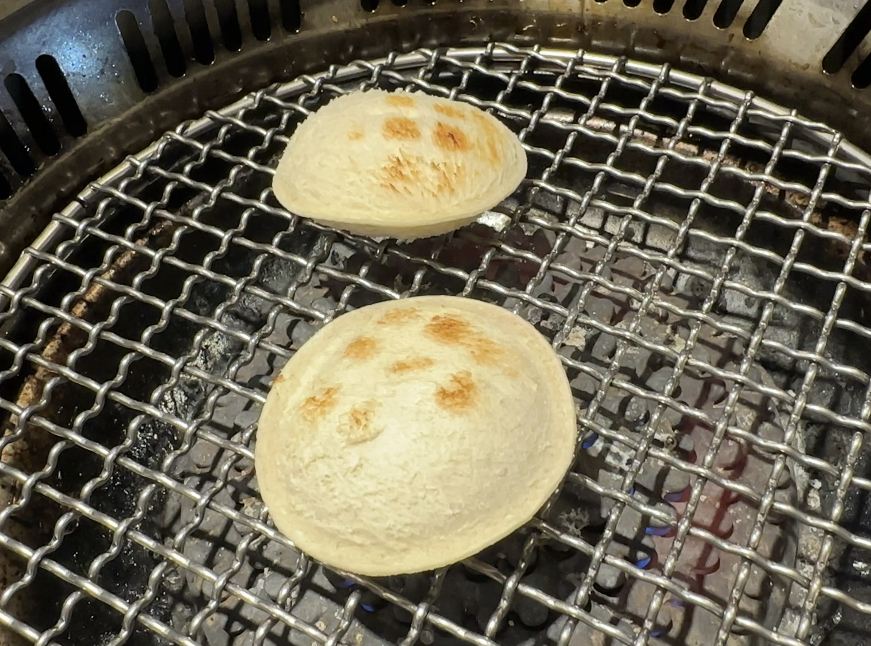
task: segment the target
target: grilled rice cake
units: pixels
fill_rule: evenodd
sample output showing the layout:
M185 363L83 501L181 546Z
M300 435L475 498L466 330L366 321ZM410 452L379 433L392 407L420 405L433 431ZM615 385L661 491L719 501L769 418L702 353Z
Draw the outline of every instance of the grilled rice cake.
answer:
M349 93L336 98L304 121L293 134L274 174L273 190L279 202L292 213L356 234L410 239L440 235L470 223L483 212L493 208L516 190L527 171L526 153L517 137L501 122L484 111L464 103L425 95L372 90Z
M381 576L426 571L460 561L500 540L529 521L558 486L572 462L576 439L576 412L569 384L559 359L547 341L528 322L500 307L468 299L438 296L413 298L368 306L339 317L314 335L289 361L271 388L260 418L255 453L257 476L262 497L278 529L309 555L333 567L364 575Z

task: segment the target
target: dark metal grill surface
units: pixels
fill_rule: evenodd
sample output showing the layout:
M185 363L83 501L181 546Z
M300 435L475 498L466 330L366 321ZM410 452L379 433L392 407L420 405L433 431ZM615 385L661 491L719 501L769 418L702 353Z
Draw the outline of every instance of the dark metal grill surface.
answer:
M493 46L484 49L424 50L340 68L268 89L179 127L83 191L30 248L0 286L0 407L8 417L0 467L9 504L0 514L0 543L5 560L0 625L36 644L519 643L819 643L844 630L862 631L871 606L865 434L869 417L867 229L871 162L832 129L731 87L666 68L591 53ZM257 416L272 377L317 327L349 309L384 299L449 292L499 303L532 321L559 351L578 398L582 449L562 491L526 530L470 561L436 573L374 581L328 571L297 552L273 529L258 497L252 458ZM459 99L492 111L519 134L530 156L530 177L517 194L471 227L439 239L403 244L344 235L298 219L280 208L269 190L272 168L296 123L331 97L357 87L401 88Z

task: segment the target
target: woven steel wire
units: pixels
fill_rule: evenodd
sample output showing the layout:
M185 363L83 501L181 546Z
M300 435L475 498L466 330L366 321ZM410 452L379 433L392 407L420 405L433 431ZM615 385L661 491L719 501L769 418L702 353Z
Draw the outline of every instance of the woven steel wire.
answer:
M871 377L862 369L825 356L830 334L837 329L871 340L871 328L839 314L847 290L871 294L871 285L853 274L858 257L868 251L869 201L829 191L828 178L838 171L869 181L871 166L831 128L712 81L660 67L589 54L492 45L486 49L422 50L376 62L363 61L258 92L221 111L181 126L83 191L29 250L0 288L0 324L9 324L29 311L39 313L41 322L27 344L0 337L0 384L14 382L27 367L43 367L53 375L38 401L23 408L5 395L0 401L2 412L20 418L15 431L0 442L5 448L34 425L58 438L43 469L30 473L3 463L0 472L22 490L15 504L0 512L0 547L28 561L25 576L0 596L0 623L35 644L63 643L62 635L74 628L74 608L87 596L123 615L123 626L112 643L124 643L138 624L173 643L195 645L202 624L228 596L268 614L254 641L262 644L273 625L284 624L320 644L343 644L359 608L360 593L350 594L336 629L326 631L293 615L312 563L303 556L275 602L230 580L257 546L268 540L289 545L262 513L255 518L215 499L235 464L251 464L254 424L232 439L210 431L209 420L218 399L228 391L262 404L266 389L241 382L235 376L259 349L287 360L290 351L267 340L282 311L323 324L341 313L358 290L385 299L413 296L428 271L456 279L460 295L486 292L537 307L565 322L553 340L557 349L578 323L616 336L617 349L605 371L562 356L566 367L595 378L600 393L579 416L580 429L627 445L635 455L619 489L604 488L578 472L567 477L615 501L601 540L591 545L541 519L533 520L524 555L544 536L590 555L590 566L582 584L568 600L548 595L521 581L529 562L523 557L509 576L473 557L466 566L503 584L501 602L481 634L455 624L436 611L443 576L437 573L425 601L415 605L378 582L347 576L415 617L404 643L416 643L427 625L474 644L493 644L517 596L526 596L567 618L559 643L566 644L577 621L594 627L617 642L642 646L649 641L665 592L722 617L717 646L736 628L790 646L807 643L819 599L827 598L871 614L871 605L825 583L824 571L835 541L871 550L871 536L856 535L838 524L848 490L871 490L871 482L852 471L869 427ZM283 211L268 189L253 197L234 192L240 174L271 175L269 161L284 144L293 125L310 112L311 99L384 83L468 102L514 122L531 158L544 160L542 173L529 178L531 189L510 216L553 233L556 241L543 258L498 238L471 272L391 243L351 237L372 259L354 273L325 264L327 253L300 257L282 244L302 230L325 230ZM755 502L759 526L774 512L823 533L817 566L809 573L760 557L753 542L740 546L691 523L706 479ZM634 640L584 610L602 563L658 587ZM736 612L751 564L785 577L807 592L796 634L778 633ZM671 579L676 558L687 536L696 536L744 560L725 604L682 588ZM673 556L657 570L646 570L607 553L624 506L675 529ZM650 457L698 476L684 516L678 521L630 495L639 468ZM206 508L252 530L236 546L235 561L225 571L187 558L179 548L195 530ZM172 566L209 582L212 597L187 626L172 626L148 613L159 586ZM767 490L757 492L725 479L710 467L726 434L778 455ZM777 478L788 465L800 465L837 477L841 483L829 518L775 499ZM53 628L41 633L9 612L9 599L30 586L40 569L73 587ZM699 465L687 464L652 443L662 415L668 408L704 421L715 429L715 440ZM105 564L118 557L130 541L160 557L144 595L130 603L96 583ZM744 389L762 393L786 410L789 421L783 442L767 441L729 424L730 414ZM597 409L612 387L654 403L655 410L635 444L594 421ZM718 419L711 418L672 397L679 378L687 367L736 382ZM111 532L111 546L82 573L52 559L69 526L85 518ZM791 441L803 419L822 419L852 435L848 459L837 464L800 452ZM3 527L38 495L65 508L47 543L35 549L11 538ZM136 529L160 488L192 500L194 520L162 542ZM63 450L75 445L102 459L103 471L72 498L47 483ZM667 357L674 371L661 393L641 389L618 374L622 356L633 345ZM134 514L116 518L95 509L88 500L117 470L128 470L150 483L137 494ZM848 416L807 401L820 367L866 390L860 415ZM173 477L173 467L199 437L224 450L213 488L196 489ZM813 352L793 349L763 337L776 305L823 324ZM748 375L761 349L810 363L801 390L791 393ZM177 430L181 441L158 468L147 467L126 453L147 420L156 419ZM746 342L738 373L707 364L692 353L701 329L713 329ZM613 328L582 313L587 297L601 287L636 301L638 315L626 329ZM691 335L680 352L638 335L638 321L660 307L690 321ZM677 310L657 297L664 278L671 270L708 280L713 287L698 310ZM127 429L127 442L110 448L86 436L82 429L110 401L138 413ZM68 429L41 415L53 391L68 382L94 392L94 403ZM200 416L192 421L173 416L160 406L163 395L184 375L211 388ZM728 279L729 264L738 250L781 267L773 289L763 292ZM751 333L712 314L719 293L728 289L765 304ZM245 349L220 376L201 369L194 359L212 330L239 341ZM122 392L133 364L143 357L169 368L172 378L144 402ZM618 250L649 263L656 271L643 292L615 284L602 272ZM324 312L295 300L293 293L316 273L347 285L334 311ZM221 314L247 294L272 304L265 327L252 334L226 325ZM100 382L77 370L77 361L95 350L100 339L127 351L113 379ZM781 293L788 279L802 273L836 285L828 309L793 301ZM717 273L686 264L678 257L684 241L694 236L728 247L727 261ZM840 271L825 270L797 258L807 237L836 242L849 250ZM60 365L39 354L58 326L65 323L84 331L88 341ZM71 314L71 306L95 285L119 295L106 319L92 324ZM189 351L177 357L155 348L152 341L176 317L200 328ZM586 285L570 307L541 300L532 294L544 278L559 272ZM486 271L497 256L535 265L535 276L522 291L487 278ZM161 314L134 340L112 331L124 304L145 302ZM384 258L396 258L415 268L415 284L406 292L368 278L370 268ZM784 257L746 242L743 235L758 220L792 233L792 244ZM606 250L589 275L559 264L557 257L573 237ZM228 287L230 296L208 317L184 307L192 287L203 280ZM264 261L277 257L300 269L285 294L272 293L256 283ZM801 218L791 219L759 208L762 193L773 188L806 196ZM820 200L855 214L858 225L852 235L818 226L811 218ZM146 285L161 267L172 267L187 276L182 294L168 302L149 294ZM675 243L663 252L627 240L628 226L639 221L669 230ZM259 255L249 276L229 276L212 267L233 244ZM576 202L576 215L554 222L529 208L537 193ZM732 213L738 225L732 235L721 235L695 226L703 205ZM218 199L235 203L240 213L239 225L226 230L203 221L198 216ZM710 185L723 175L754 186L754 197L747 205L709 193ZM678 224L645 208L653 191L686 201L686 218ZM104 276L126 251L147 260L148 267L126 285ZM616 232L595 232L576 226L578 214L593 206L621 219ZM661 180L664 169L677 162L704 170L705 180L694 190ZM213 236L217 247L196 264L178 257L190 230ZM43 300L40 288L56 270L76 278L81 285L58 302ZM100 240L104 251L101 263L82 268L68 259L85 240ZM249 234L248 224L262 214L285 221L286 227L267 242ZM157 250L136 240L159 221L173 223L171 243ZM191 177L212 158L232 165L225 180L212 184ZM620 182L637 188L630 205L611 204L601 193L606 182ZM119 232L108 226L118 203L140 209L142 220ZM767 156L763 167L749 170L728 162L735 145ZM784 159L817 169L814 183L780 176L776 171ZM561 147L547 150L528 143L543 124L565 136ZM559 171L568 168L594 178L583 195L558 182ZM620 165L625 150L648 156L656 163L647 175ZM167 206L175 189L188 190L201 201L188 214ZM223 150L224 140L242 132L256 142L245 156ZM729 128L715 131L695 120L701 110L729 115ZM588 137L612 149L604 161L586 160L582 144ZM585 95L563 89L566 82L578 76L595 80L598 90ZM143 200L135 190L143 178L162 181L163 194ZM465 89L480 78L500 87L494 97L481 99ZM539 104L526 110L506 101L518 89L540 96ZM611 102L613 87L630 88L641 96L636 106ZM687 107L680 119L655 110L662 97ZM274 125L264 128L248 118L260 110L282 115ZM581 117L566 122L552 105L572 104ZM450 89L439 84L437 72L447 69L461 77ZM179 147L189 155L182 165L165 161ZM705 141L716 153L698 155L697 141ZM649 135L652 127L670 132L666 138Z

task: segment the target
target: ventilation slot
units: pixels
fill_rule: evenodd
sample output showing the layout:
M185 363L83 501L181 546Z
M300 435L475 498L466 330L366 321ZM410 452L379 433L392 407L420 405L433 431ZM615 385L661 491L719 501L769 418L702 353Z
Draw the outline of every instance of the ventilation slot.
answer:
M184 0L185 15L185 19L188 24L194 51L194 56L197 61L204 65L210 65L214 60L214 50L205 12L202 2L202 0Z
M691 20L696 20L701 16L707 3L707 0L687 0L683 8L683 14L686 19Z
M851 80L853 86L859 89L864 89L871 85L871 55L869 55L861 62L852 75Z
M16 72L7 76L5 80L5 86L29 130L40 149L47 155L56 155L60 149L59 141L48 119L44 113L40 104L29 87L25 79Z
M267 0L248 0L249 13L251 24L252 33L257 40L264 41L270 40L271 32L271 25Z
M157 36L161 51L169 74L175 77L182 77L186 70L185 56L182 51L175 28L174 21L165 0L150 0L149 9L152 19L154 31Z
M0 111L0 149L18 174L25 177L33 174L35 170L33 163L25 147L12 127L4 115Z
M393 5L397 7L403 7L407 5L408 0L391 0Z
M369 12L374 12L378 8L379 0L361 0L360 4L363 10Z
M0 200L5 200L12 196L12 186L4 175L0 172Z
M624 5L628 7L636 7L640 4L640 0L624 0Z
M242 35L234 0L215 0L215 7L217 11L221 31L224 44L227 49L231 51L237 51L241 48L242 40Z
M714 22L715 26L721 29L725 29L731 26L735 19L742 5L744 0L722 0L714 16Z
M285 30L290 33L294 33L298 32L301 26L302 16L299 0L280 0L280 4L282 19L282 23ZM378 0L362 0L362 5L365 10L367 4L374 4L372 11L377 8Z
M87 124L74 97L63 72L55 59L49 55L41 55L36 60L36 68L43 81L49 95L59 114L67 132L74 137L80 137L87 132Z
M871 2L867 2L857 14L823 59L822 65L825 72L832 74L839 72L847 60L853 53L871 29Z
M654 11L660 14L665 14L672 10L675 0L654 0L653 7Z
M117 13L116 21L140 88L147 93L154 91L158 84L156 73L145 42L136 19L130 11L122 10Z
M757 39L764 31L775 14L781 4L782 0L759 0L759 2L751 14L744 27L743 32L745 37L751 40Z

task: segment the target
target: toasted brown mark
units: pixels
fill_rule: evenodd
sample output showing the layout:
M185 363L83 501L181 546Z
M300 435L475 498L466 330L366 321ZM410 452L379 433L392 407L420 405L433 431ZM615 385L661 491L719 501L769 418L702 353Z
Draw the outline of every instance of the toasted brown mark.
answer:
M394 93L386 97L386 103L391 106L398 107L413 107L415 104L415 100L413 97L402 94Z
M421 138L420 131L417 125L412 119L405 117L389 117L384 122L382 129L384 138L388 140L401 140L408 141Z
M453 106L445 104L436 103L434 106L434 110L441 115L457 119L465 119L466 115L464 111Z
M434 362L431 358L422 356L420 357L416 357L406 360L400 360L393 363L388 369L389 372L395 374L402 374L419 371L432 366Z
M477 387L472 379L472 375L467 371L461 371L452 375L447 385L437 387L435 394L436 403L441 407L450 412L460 412L469 408L474 404L477 396Z
M348 412L342 415L338 428L339 432L349 445L355 445L371 441L380 435L382 429L375 427L374 422L375 410L378 404L374 401L369 400L351 408Z
M381 186L397 194L418 194L423 191L437 198L446 193L451 194L455 193L461 178L460 171L456 164L445 162L425 162L421 157L410 157L400 152L398 155L391 155L381 169Z
M375 340L371 338L361 336L349 343L344 352L343 357L356 360L364 360L370 358L375 351L377 344Z
M354 129L348 132L348 139L354 141L361 140L364 136L364 132L360 129Z
M434 162L430 162L430 167L435 176L434 187L432 191L434 195L440 195L446 193L452 194L456 192L461 178L459 169L456 164Z
M383 168L385 174L388 178L397 182L407 183L420 176L420 168L415 161L406 157L405 155L399 155L392 155L388 157L388 162Z
M433 136L433 141L436 146L446 151L453 152L465 152L471 149L471 145L469 139L463 130L457 127L438 121Z
M377 323L380 325L399 324L418 318L419 314L417 309L412 307L404 307L406 308L395 309L387 313L380 318Z
M301 412L304 419L309 423L313 423L322 418L332 410L336 403L336 396L340 387L326 387L318 395L314 395L306 399L301 406Z
M425 327L425 332L436 340L446 344L463 344L474 334L474 330L470 324L465 320L456 316L450 315L437 315L432 317Z
M280 374L274 379L273 384L273 385L277 385L285 381L285 380L284 376Z
M464 319L453 315L436 315L431 318L424 328L424 333L432 339L442 344L458 346L466 349L477 363L490 363L497 359L502 353L502 349L495 343L480 333Z
M503 352L497 344L490 340L483 337L479 337L466 346L475 361L480 364L484 364L493 362Z
M496 165L501 161L501 157L497 143L499 139L500 134L497 128L487 116L476 112L475 117L480 127L483 131L486 139L487 152L491 161Z
M410 159L402 154L389 156L387 162L382 168L382 178L381 185L397 194L408 192L422 185L421 178L421 170L419 164L414 159Z

